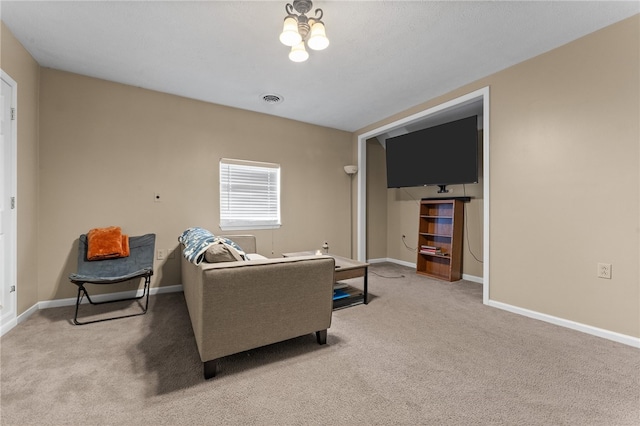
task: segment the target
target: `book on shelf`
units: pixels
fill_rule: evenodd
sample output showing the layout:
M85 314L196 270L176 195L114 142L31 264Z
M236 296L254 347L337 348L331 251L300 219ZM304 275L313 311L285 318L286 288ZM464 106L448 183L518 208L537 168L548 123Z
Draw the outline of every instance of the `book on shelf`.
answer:
M426 250L421 250L420 253L422 254L439 255L444 255L444 253L440 251Z
M446 256L446 252L443 252L441 247L432 246L428 245L421 245L420 248L420 253L423 254L439 255Z
M339 289L335 289L333 295L333 300L338 300L349 297L349 295L346 291Z

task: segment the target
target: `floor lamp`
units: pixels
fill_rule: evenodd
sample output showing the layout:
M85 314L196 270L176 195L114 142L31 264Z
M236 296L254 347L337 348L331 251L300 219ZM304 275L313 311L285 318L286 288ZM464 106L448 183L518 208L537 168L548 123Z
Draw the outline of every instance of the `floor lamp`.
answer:
M350 183L350 255L353 260L353 219L352 215L353 209L353 185L352 178L357 174L358 170L358 165L348 165L344 166L344 170L347 175L351 178Z

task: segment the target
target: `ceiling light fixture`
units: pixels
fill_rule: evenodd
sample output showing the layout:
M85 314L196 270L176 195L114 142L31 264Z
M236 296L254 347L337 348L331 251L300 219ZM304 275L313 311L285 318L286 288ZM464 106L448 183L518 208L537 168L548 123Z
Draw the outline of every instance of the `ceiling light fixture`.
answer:
M329 41L326 36L324 23L321 20L323 16L323 12L321 8L315 9L315 17L307 17L305 14L311 10L313 6L313 2L309 0L294 0L293 4L287 3L285 7L287 14L284 20L283 30L279 38L284 45L291 47L289 55L289 59L295 62L303 62L307 60L309 55L305 48L305 40L308 47L314 50L323 50L329 45ZM298 14L294 13L294 9Z

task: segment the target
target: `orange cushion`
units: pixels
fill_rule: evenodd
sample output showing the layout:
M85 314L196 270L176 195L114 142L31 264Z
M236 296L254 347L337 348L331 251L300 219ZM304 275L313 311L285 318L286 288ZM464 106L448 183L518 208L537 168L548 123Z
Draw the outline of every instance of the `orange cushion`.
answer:
M122 237L122 249L120 258L121 257L128 257L130 254L129 242L129 238L128 236L123 234Z
M122 235L120 227L112 226L113 227L91 229L87 235L87 241L88 245L87 252L87 260L97 260L123 257L129 255L128 236Z

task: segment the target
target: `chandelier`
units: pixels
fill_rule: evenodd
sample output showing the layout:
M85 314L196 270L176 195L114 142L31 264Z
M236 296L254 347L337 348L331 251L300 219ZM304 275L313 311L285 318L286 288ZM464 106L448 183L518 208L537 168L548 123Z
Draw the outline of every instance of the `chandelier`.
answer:
M329 44L329 39L326 37L324 24L321 20L323 16L323 11L319 8L315 10L313 17L307 17L305 14L311 10L313 6L312 1L308 0L294 0L293 4L287 3L285 7L287 14L284 20L283 30L279 38L284 45L291 47L289 55L289 59L295 62L302 62L308 60L309 54L305 48L305 39L308 47L314 50L324 50ZM294 8L297 13L299 14L294 13Z

